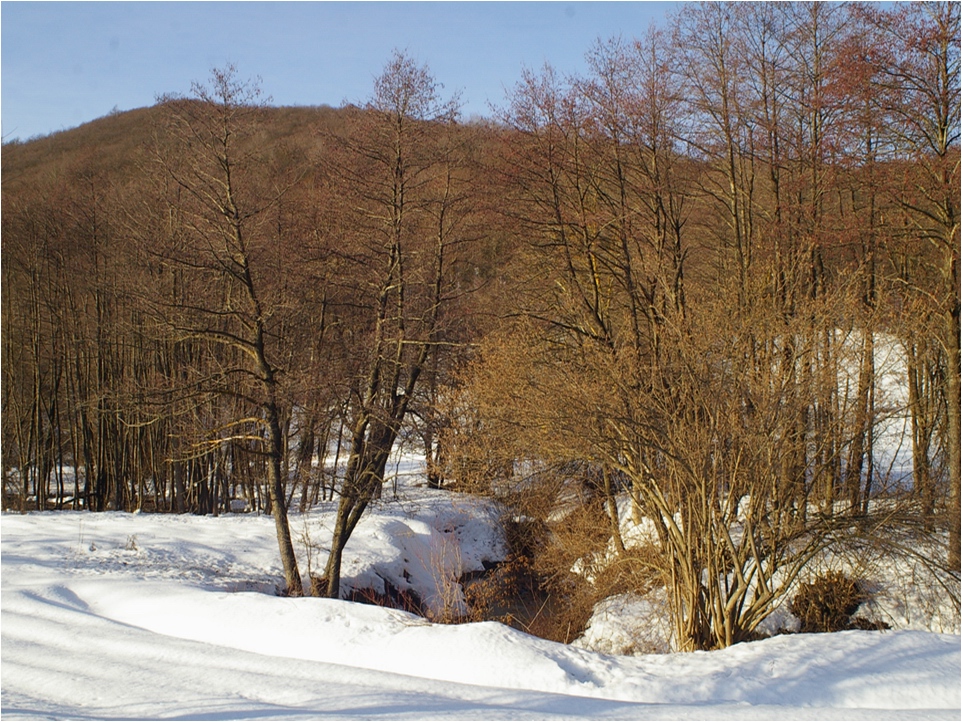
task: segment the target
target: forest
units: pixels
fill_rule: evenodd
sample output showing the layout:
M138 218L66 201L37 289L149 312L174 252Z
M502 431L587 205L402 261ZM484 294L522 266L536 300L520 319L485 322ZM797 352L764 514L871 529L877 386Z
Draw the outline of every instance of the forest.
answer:
M148 108L112 114L75 129L2 147L2 505L6 511L72 510L222 514L241 509L272 514L287 593L340 597L340 555L369 505L388 493L389 456L400 444L424 454L430 486L497 498L523 558L560 595L575 594L564 571L610 544L623 564L597 584L667 588L675 633L691 649L715 649L746 640L813 557L834 545L927 554L928 563L958 579L960 560L960 5L954 2L877 5L763 2L683 4L662 31L599 41L587 50L585 75L565 78L551 68L526 69L488 119L461 119L457 93L447 94L428 67L395 50L362 106L272 107L267 89L229 64ZM323 574L302 576L287 516L336 502L336 521ZM617 504L626 501L651 538L641 547L622 539ZM904 442L894 451L885 429L906 418ZM893 353L899 360L897 379L881 367Z

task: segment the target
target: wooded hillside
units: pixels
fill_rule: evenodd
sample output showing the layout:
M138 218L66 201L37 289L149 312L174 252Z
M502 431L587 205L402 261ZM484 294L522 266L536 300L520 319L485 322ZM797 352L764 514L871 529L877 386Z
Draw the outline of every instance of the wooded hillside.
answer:
M432 483L498 495L520 515L543 520L582 489L564 532L581 536L572 549L609 542L625 554L617 523L617 498L628 495L638 518L652 520L651 552L632 566L668 580L678 635L696 649L745 640L812 554L845 534L874 543L912 532L950 536L945 565L959 569L960 399L960 99L958 3L922 3L885 10L854 4L736 3L683 6L669 29L634 40L600 41L588 51L589 75L562 79L550 68L525 71L491 122L465 124L426 68L395 52L363 108L271 108L233 67L218 69L186 97L166 96L154 107L108 116L68 132L2 147L3 508L222 513L237 500L274 514L288 589L302 589L285 513L331 498L340 506L324 592L337 597L339 554L368 504L381 493L389 451L400 440L424 448ZM902 474L877 438L900 413L910 418L910 469ZM901 406L876 367L883 346L904 359ZM555 529L556 569L570 568L562 532Z

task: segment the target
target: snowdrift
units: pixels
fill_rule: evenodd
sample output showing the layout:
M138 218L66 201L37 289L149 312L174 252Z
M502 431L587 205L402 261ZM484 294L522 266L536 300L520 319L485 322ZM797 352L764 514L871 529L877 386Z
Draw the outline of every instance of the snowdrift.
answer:
M442 626L403 612L334 600L274 597L272 583L279 576L271 519L249 515L216 518L114 514L50 513L2 517L2 711L5 718L200 718L483 719L810 718L958 718L960 705L960 640L958 636L912 631L783 636L710 653L618 657L541 640L496 623ZM484 531L485 508L469 509L470 501L442 495L402 510L413 521L401 524L398 511L377 510L360 534L352 559L361 559L366 545L380 546L380 575L392 574L389 562L404 568L404 554L419 549L426 554L439 542L448 562L473 565L498 551L498 537ZM294 529L325 525L323 513L294 519ZM353 579L366 574L357 566Z

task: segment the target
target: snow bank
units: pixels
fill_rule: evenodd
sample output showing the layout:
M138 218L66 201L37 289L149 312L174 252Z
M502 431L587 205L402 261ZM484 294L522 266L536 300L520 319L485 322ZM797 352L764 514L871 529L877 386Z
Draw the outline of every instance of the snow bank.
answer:
M540 640L494 622L445 627L399 611L324 599L275 597L270 586L279 574L270 519L254 516L206 517L50 513L2 517L2 705L4 718L50 717L235 719L240 718L453 719L665 718L959 718L960 638L913 631L782 636L713 653L618 657ZM469 503L458 512L443 496L408 510L419 523L399 524L394 512L376 511L367 530L385 535L382 550L407 548L394 534L418 533L426 545L439 538L462 541L460 559L480 559L497 544L471 524ZM452 522L439 530L428 519Z
M388 588L416 592L434 617L466 613L465 600L458 579L465 573L481 570L507 557L507 547L498 519L500 510L492 501L465 495L407 487L403 501L386 500L375 503L369 513L363 517L343 552L341 585L343 597L353 589L372 589L378 592L387 592ZM334 504L328 503L292 522L293 535L300 538L303 552L310 545L312 552L311 565L314 573L321 574L327 559L334 520Z
M668 616L668 600L664 587L659 587L644 595L629 593L609 597L596 604L591 617L582 635L573 642L574 646L603 653L624 655L669 653L672 649L672 631Z

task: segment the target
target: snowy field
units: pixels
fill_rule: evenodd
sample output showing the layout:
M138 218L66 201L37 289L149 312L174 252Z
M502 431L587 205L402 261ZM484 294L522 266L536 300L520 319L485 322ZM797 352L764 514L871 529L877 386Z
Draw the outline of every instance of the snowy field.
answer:
M960 719L960 637L915 630L781 636L716 652L622 657L544 641L493 622L457 626L433 624L407 613L342 601L274 596L281 574L271 518L251 515L212 517L67 512L2 516L2 712L4 719L753 719ZM345 553L344 580L347 586L405 585L419 592L433 609L463 603L459 588L436 580L503 558L503 542L494 530L494 508L473 498L407 486L400 501L381 502L359 526ZM323 565L333 505L291 519L304 576L309 549L314 573Z

